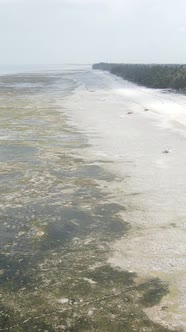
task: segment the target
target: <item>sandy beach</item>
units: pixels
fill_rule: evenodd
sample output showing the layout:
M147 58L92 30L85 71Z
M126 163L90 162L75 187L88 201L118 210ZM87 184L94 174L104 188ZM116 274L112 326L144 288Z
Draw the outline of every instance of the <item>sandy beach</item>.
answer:
M0 89L0 193L0 331L25 332L39 331L62 332L76 331L115 332L154 332L185 331L185 268L186 264L185 249L185 173L184 162L186 157L184 127L184 114L185 96L137 87L105 73L92 71L88 66L53 69L1 76Z
M88 86L86 90L80 87L76 93L68 102L67 108L71 116L71 121L77 125L88 136L91 147L87 152L91 159L91 154L95 157L105 161L103 167L118 176L121 180L115 186L108 188L118 202L126 206L126 211L122 213L123 219L130 223L130 230L125 236L111 244L111 254L108 261L111 266L137 273L137 280L147 280L151 278L159 278L168 283L169 292L156 307L145 309L146 314L153 320L173 329L179 327L186 331L186 284L185 280L186 268L186 204L186 192L185 188L186 170L184 166L186 158L185 142L186 106L186 97L166 91L154 90L136 86L115 77L107 73L97 71L93 73L95 81L99 82L100 86Z

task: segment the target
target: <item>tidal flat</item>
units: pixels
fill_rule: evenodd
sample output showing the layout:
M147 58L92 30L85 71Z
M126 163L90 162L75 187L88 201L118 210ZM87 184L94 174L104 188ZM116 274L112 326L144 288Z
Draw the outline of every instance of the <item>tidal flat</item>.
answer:
M152 321L145 313L145 309L157 305L169 291L168 284L156 278L138 282L136 273L111 267L108 263L111 248L110 243L120 238L130 231L130 225L121 215L128 208L123 204L118 204L111 192L103 190L103 182L107 188L120 182L119 178L105 170L100 159L91 160L85 156L90 143L86 135L76 127L69 124L67 115L63 107L63 98L77 86L61 74L28 74L12 75L1 77L0 94L0 212L0 241L1 245L0 262L0 331L22 332L29 331L67 331L130 332L134 331L161 332L169 332L168 328Z

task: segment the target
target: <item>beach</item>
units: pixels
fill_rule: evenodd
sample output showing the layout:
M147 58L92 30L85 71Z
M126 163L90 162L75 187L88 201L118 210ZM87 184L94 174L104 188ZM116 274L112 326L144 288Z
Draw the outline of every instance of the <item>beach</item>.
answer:
M0 149L1 265L0 269L1 285L0 297L1 303L0 331L101 331L157 331L162 332L186 330L185 283L186 262L185 203L185 130L186 118L185 113L186 97L169 91L153 90L137 86L109 74L97 71L93 72L88 66L68 68L54 68L1 76L0 92L1 118Z
M154 308L149 308L145 310L148 316L159 322L172 328L181 327L185 330L185 309L186 297L185 270L186 264L185 247L185 215L186 211L185 204L185 171L184 164L186 156L185 147L185 125L186 117L185 113L186 97L169 91L155 90L137 86L106 73L97 71L96 75L107 85L106 89L100 88L94 91L88 92L78 91L75 100L82 101L79 109L73 111L72 115L81 127L91 129L90 141L92 145L92 153L98 157L107 160L112 160L112 163L105 163L104 167L121 178L121 183L112 192L119 202L124 202L127 211L121 214L125 220L130 223L130 231L121 239L111 244L111 257L107 260L112 266L137 273L137 280L149 278L160 278L168 283L170 292L163 299L160 304ZM160 310L165 306L167 310Z

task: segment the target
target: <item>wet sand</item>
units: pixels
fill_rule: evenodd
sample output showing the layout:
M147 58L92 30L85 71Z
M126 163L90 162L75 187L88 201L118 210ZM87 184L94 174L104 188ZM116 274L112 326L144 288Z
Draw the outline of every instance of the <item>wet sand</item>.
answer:
M134 229L141 231L141 226L132 222L134 210L140 192L129 187L132 169L131 160L117 151L113 154L111 140L105 143L105 130L103 140L96 124L103 128L103 120L111 124L105 116L96 113L96 100L91 82L81 92L77 89L79 76L85 81L87 75L83 71L69 74L55 73L14 75L1 78L0 99L0 121L1 125L0 140L0 241L1 245L0 262L0 331L20 332L25 331L128 331L152 331L162 332L169 331L167 320L162 321L154 320L157 306L161 305L160 311L166 315L167 309L160 301L170 294L170 283L159 275L146 271L143 279L137 268L135 256L134 263L122 265L123 259L117 253L118 247L125 251L126 245L125 239L135 238ZM86 118L84 104L88 100L90 112ZM99 103L103 104L105 96L101 93ZM137 213L142 214L141 210L136 208ZM130 248L134 250L133 241ZM121 251L122 257L127 255ZM92 78L90 71L88 79ZM100 147L103 142L104 149Z

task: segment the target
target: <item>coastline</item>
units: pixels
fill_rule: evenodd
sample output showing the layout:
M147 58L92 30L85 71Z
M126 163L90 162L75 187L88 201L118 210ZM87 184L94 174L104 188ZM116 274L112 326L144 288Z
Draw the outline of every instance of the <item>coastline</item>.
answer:
M108 261L112 251L110 245L130 232L131 225L122 215L127 212L127 204L135 195L130 195L122 176L115 175L112 168L115 164L114 156L106 156L90 139L100 139L98 131L90 125L81 127L79 120L85 120L85 116L81 117L76 111L78 106L84 114L83 104L92 97L91 106L97 100L89 90L93 90L92 72L83 71L77 74L83 82L90 81L91 88L74 84L74 73L68 75L69 86L66 90L66 79L62 75L49 75L44 73L15 75L4 78L4 87L0 90L1 107L0 166L1 212L0 235L1 239L0 268L1 283L0 288L0 330L4 332L10 330L18 332L37 330L55 332L80 331L121 332L124 328L128 331L169 332L169 329L155 322L145 314L144 309L155 306L168 292L168 285L157 278L136 281L136 272L119 269L111 266ZM96 84L104 87L105 83L96 78ZM108 145L108 151L112 151Z
M98 64L93 64L92 69L97 70L107 71L125 80L132 82L141 86L158 89L171 89L179 92L183 92L185 95L186 89L186 64L133 64L111 63L96 63Z
M145 311L149 318L171 329L181 328L186 331L185 310L185 293L186 286L184 277L186 264L185 248L185 217L186 211L184 205L185 197L183 180L185 176L185 172L182 166L186 160L185 147L184 125L180 127L158 110L159 104L155 103L149 112L144 112L145 102L148 108L149 98L148 91L151 99L153 93L151 89L146 91L146 100L141 101L136 93L134 86L125 93L125 88L120 87L111 92L110 90L80 91L69 102L69 112L72 117L72 122L76 123L81 130L86 133L88 128L88 136L92 147L91 152L97 158L101 158L105 160L103 167L110 172L120 177L121 181L115 188L110 187L112 194L119 201L125 200L126 211L122 212L123 219L129 222L131 228L125 236L111 245L112 253L108 261L111 266L127 270L138 275L137 281L152 278L157 278L168 283L170 292L164 297L160 304ZM97 73L96 75L101 79L109 81L109 74ZM75 108L78 100L82 100L80 109ZM165 101L164 109L168 105L169 95ZM163 154L164 149L169 149L171 153ZM136 103L130 103L134 99Z

